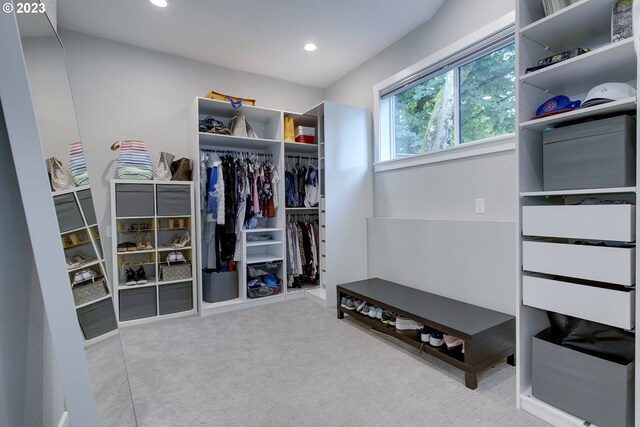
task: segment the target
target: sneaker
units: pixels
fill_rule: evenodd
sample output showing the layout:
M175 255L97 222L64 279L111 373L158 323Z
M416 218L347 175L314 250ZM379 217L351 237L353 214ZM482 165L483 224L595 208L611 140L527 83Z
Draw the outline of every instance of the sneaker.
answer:
M347 297L342 297L341 302L341 306L344 308L348 307L346 305Z
M443 345L444 343L444 338L442 332L432 331L430 337L429 344L435 347L439 347Z
M95 278L97 275L95 271L88 269L86 269L82 271L82 275L84 280L90 280L95 281Z
M389 325L394 327L396 326L396 322L397 316L395 313L391 312L389 312L390 314Z
M384 310L382 316L381 320L383 324L393 326L395 326L396 321L395 323L396 316L391 312L387 310Z
M74 285L82 282L85 280L83 276L83 272L81 271L79 271L75 273L73 283Z
M126 273L126 277L125 282L126 285L135 285L137 281L137 279L136 274L134 270L130 268L128 268L125 273Z
M376 318L377 316L377 312L378 308L376 307L372 307L369 312L369 314L368 314L370 318Z
M355 310L356 308L356 307L353 300L349 298L346 302L346 307L344 307L348 310Z
M378 320L382 320L383 311L385 311L381 308L378 308L377 310L376 317Z
M361 315L362 314L366 316L369 316L370 312L370 311L372 308L371 306L367 305L365 305L361 311Z
M455 347L461 346L464 344L463 340L457 337L450 335L446 335L445 333L444 338L444 342L448 349L457 348Z
M136 284L145 284L147 283L147 279L146 272L144 268L145 267L140 266L136 273Z
M411 319L410 319L403 317L398 316L396 319L396 325L395 325L397 330L416 330L417 322Z
M366 305L366 301L356 300L355 303L357 312L361 312L364 308Z
M422 342L426 343L430 342L431 337L431 333L432 331L426 327L424 327L420 330L421 340Z

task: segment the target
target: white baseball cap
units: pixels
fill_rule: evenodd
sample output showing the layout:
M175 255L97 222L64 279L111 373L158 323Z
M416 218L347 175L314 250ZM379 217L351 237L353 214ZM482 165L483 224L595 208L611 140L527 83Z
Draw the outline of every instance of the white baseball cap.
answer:
M628 84L624 83L609 82L595 86L588 93L581 107L584 108L627 98L636 96L636 90Z

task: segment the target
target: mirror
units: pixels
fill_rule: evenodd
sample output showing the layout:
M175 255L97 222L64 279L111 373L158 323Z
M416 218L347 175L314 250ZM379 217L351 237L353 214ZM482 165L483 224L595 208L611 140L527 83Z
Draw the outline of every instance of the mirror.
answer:
M100 426L137 426L126 366L112 299L113 285L109 279L105 263L103 246L99 231L81 140L78 129L63 47L46 14L18 14L18 24L34 109L43 150L51 180L53 198L59 227L60 239L65 255L60 261L66 265L79 327L85 340L84 345Z

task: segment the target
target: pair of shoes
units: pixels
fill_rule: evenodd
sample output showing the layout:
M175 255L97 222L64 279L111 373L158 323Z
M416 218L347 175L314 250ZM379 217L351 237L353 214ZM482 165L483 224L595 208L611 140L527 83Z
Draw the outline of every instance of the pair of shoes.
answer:
M343 297L341 300L341 307L346 308L346 309L351 311L356 309L355 300L351 297Z
M372 306L369 310L368 316L371 318L382 320L383 309L378 307Z
M150 224L148 223L130 223L129 226L128 230L129 232L140 231L145 231L150 229Z
M445 342L445 336L441 332L434 330L428 328L423 326L420 330L421 342L428 343L432 346L437 347L441 347Z
M174 228L178 229L182 229L186 228L185 218L180 218L178 219L169 219L168 222L168 229L174 229Z
M74 276L73 285L84 282L84 281L91 280L95 283L95 278L98 274L94 271L89 269L87 269L76 272Z
M392 326L396 326L397 316L392 312L388 310L384 310L382 314L381 320L383 324Z
M137 250L137 246L135 243L131 242L124 242L117 245L117 251L120 252L135 251Z
M167 256L166 261L167 263L176 262L182 262L186 261L184 256L182 252L178 251L179 252L170 252Z
M179 248L183 248L189 245L191 240L190 236L189 231L186 231L181 238L178 235L174 234L169 242L163 244L162 246L167 247Z
M66 248L73 246L80 245L82 242L78 236L77 234L73 233L68 236L66 236L63 240L63 246Z
M396 324L395 326L397 330L414 330L414 331L418 329L418 324L415 320L411 319L405 317L397 316L396 320Z
M358 300L356 300L355 303L356 307L356 311L361 313L367 304L366 301Z
M143 250L152 250L153 248L152 244L151 243L151 233L147 232L144 240L141 233L137 233L135 238L136 244L136 250L142 251Z
M140 266L136 272L132 268L128 268L125 272L126 276L125 283L128 286L135 285L146 284L148 280L146 274L144 267Z
M450 335L445 334L444 337L444 342L448 349L450 350L459 346L462 346L464 350L464 341L461 339L457 337Z

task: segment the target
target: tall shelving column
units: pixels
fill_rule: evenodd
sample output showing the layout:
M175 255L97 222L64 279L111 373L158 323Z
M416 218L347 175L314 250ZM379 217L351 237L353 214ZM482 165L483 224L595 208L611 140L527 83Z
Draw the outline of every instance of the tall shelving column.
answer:
M285 168L281 175L283 179L288 168L299 162L303 164L310 163L319 170L319 143L321 140L319 136L318 121L317 117L295 113L285 112L284 117L289 117L293 119L294 123L294 127L301 126L309 127L315 129L314 143L308 143L289 141L284 141ZM318 259L317 279L316 284L305 284L300 288L286 287L287 298L301 297L308 294L313 295L321 291L321 284L323 279L323 275L321 267L321 263ZM287 206L286 193L285 191L283 201L285 208L287 217L302 218L306 216L320 220L319 216L320 212L320 205L308 207L295 207ZM318 184L321 189L321 179L319 174L318 179ZM321 251L317 254L320 259ZM285 242L286 240L286 229L285 231Z
M246 258L238 264L238 269L244 269L237 274L237 291L232 294L238 296L230 298L225 297L211 302L203 300L203 280L216 280L219 273L214 272L211 277L205 278L202 269L212 266L204 265L202 254L204 246L200 231L203 225L202 212L203 205L198 181L202 170L199 159L201 151L222 155L226 153L240 155L255 155L262 159L268 156L277 168L281 181L277 190L280 204L276 210L276 217L262 220L259 225L266 233L280 236L285 225L284 180L283 111L253 106L242 106L236 109L227 102L197 97L191 107L189 127L189 156L194 159L194 179L197 183L195 216L197 233L194 238L197 249L196 265L198 288L198 302L201 314L207 314L271 302L284 301L286 292L282 292L261 298L251 299L247 297L247 283L243 283L246 278ZM243 115L257 135L257 138L241 137L199 131L199 122L208 116L212 117L226 125L231 118L239 114ZM244 241L245 232L241 237L243 254L251 253L262 250L269 251L276 251L275 247L265 248L272 245L255 245L249 248ZM287 277L282 260L278 277L284 281ZM226 277L227 282L221 280L211 286L230 286ZM279 252L282 259L284 242L279 240Z
M587 421L597 424L596 420L584 420L577 414L559 407L594 406L608 396L610 389L595 390L603 399L595 398L590 402L571 403L572 397L566 395L554 402L540 400L532 394L532 383L539 380L538 387L544 387L545 370L532 374L532 366L540 370L543 365L534 360L536 352L544 351L538 343L534 350L534 336L548 327L547 310L628 330L635 330L637 298L635 291L635 279L638 262L635 247L635 236L638 220L636 186L622 186L614 188L571 188L564 190L545 190L543 179L543 133L551 128L608 115L623 114L636 115L636 96L620 100L539 119L531 119L539 105L555 95L566 95L572 100L584 100L589 90L596 85L611 82L637 83L637 62L631 38L611 44L611 10L615 0L582 0L546 17L540 0L518 0L516 8L517 91L517 109L518 125L516 156L518 164L517 189L518 208L517 231L517 388L517 403L519 407L555 425L582 425ZM525 73L526 68L537 65L537 60L575 47L590 48L591 52L530 73ZM575 240L584 240L632 242L624 247L610 247L574 245ZM601 205L576 205L586 197L623 201L631 204ZM568 367L565 384L571 384L574 379ZM635 408L640 396L637 379L635 385ZM626 383L612 385L617 393L626 387ZM595 362L589 375L599 375ZM635 412L636 425L640 425L640 416ZM624 371L627 367L620 365L613 370ZM613 268L613 261L624 267Z

